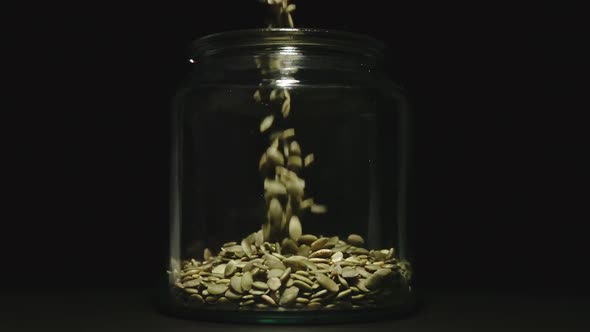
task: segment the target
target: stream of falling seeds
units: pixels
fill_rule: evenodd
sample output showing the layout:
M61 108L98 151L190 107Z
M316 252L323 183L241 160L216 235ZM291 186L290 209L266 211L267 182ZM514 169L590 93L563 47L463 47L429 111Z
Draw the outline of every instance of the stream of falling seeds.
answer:
M313 198L305 198L305 181L300 177L300 172L303 167L309 167L314 159L314 154L309 154L303 157L301 147L295 138L295 128L289 128L284 130L272 131L269 135L269 146L260 158L259 169L265 178L264 182L265 196L267 207L266 219L261 229L264 241L275 242L287 237L295 241L302 235L301 214L307 210L313 213L326 213L326 207L315 203ZM271 113L263 118L260 124L260 133L267 133L282 120L286 119L291 114L291 96L288 89L277 87L274 82L269 85L270 93L261 84L254 94L254 99L259 103L268 103L271 109ZM269 27L280 28L285 27L294 28L292 14L296 7L287 0L267 0L270 9ZM281 70L281 57L265 61L258 59L257 66L264 73L272 73Z

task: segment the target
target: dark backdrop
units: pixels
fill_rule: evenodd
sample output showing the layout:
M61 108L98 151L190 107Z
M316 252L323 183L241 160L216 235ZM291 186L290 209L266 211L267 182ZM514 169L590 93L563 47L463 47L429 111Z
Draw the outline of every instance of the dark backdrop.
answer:
M587 176L581 159L588 154L583 117L588 108L583 99L588 87L583 50L587 41L581 9L536 4L527 6L464 4L414 4L384 1L297 1L296 26L340 29L369 34L389 44L388 71L408 92L414 112L414 136L412 217L415 227L416 266L418 282L425 287L555 292L588 290L586 264L588 236L583 227L590 220L584 211L588 205ZM21 61L4 63L9 67L11 107L3 110L8 130L6 163L6 215L3 219L3 288L151 287L161 271L168 226L169 105L175 90L189 72L188 45L193 39L213 32L262 26L264 12L255 0L247 1L195 1L181 5L164 2L125 7L82 3L63 5L35 5L20 11L10 30L15 45L4 49Z

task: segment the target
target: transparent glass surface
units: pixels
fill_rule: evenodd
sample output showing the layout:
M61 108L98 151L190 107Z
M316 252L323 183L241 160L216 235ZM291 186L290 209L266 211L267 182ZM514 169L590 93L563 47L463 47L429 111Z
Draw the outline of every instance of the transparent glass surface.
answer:
M188 83L179 90L174 106L174 138L171 185L170 257L166 285L162 293L169 312L187 317L206 319L267 323L293 323L362 320L408 313L415 305L405 213L405 194L408 112L404 98L395 85L380 73L380 43L365 37L347 33L311 30L283 29L241 31L215 35L196 41L194 58L195 70ZM274 117L271 126L262 122L270 116Z

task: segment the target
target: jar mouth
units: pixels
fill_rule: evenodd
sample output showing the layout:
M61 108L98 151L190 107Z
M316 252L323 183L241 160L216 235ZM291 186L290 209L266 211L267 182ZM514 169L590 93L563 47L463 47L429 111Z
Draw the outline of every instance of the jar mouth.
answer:
M345 31L302 28L270 28L266 29L249 29L228 31L208 35L195 40L191 46L191 55L199 57L239 52L243 54L250 50L254 52L267 51L290 51L296 54L306 52L335 53L357 55L378 58L382 56L385 45L380 41L369 36Z

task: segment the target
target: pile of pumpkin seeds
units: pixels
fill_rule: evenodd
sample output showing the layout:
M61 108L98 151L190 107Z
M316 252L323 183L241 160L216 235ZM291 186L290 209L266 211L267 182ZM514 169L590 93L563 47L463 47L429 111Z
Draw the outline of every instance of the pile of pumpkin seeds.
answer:
M396 260L393 248L382 250L369 250L363 247L364 241L361 236L352 234L344 241L337 237L319 237L308 234L300 236L296 241L286 237L281 243L271 243L263 240L262 233L258 231L249 235L239 243L231 242L224 244L216 256L210 249L205 249L202 261L193 260L185 261L175 283L176 289L187 305L214 309L218 308L244 310L353 310L379 307L385 305L389 299L398 298L409 290L409 283L411 276L411 270L408 262Z

